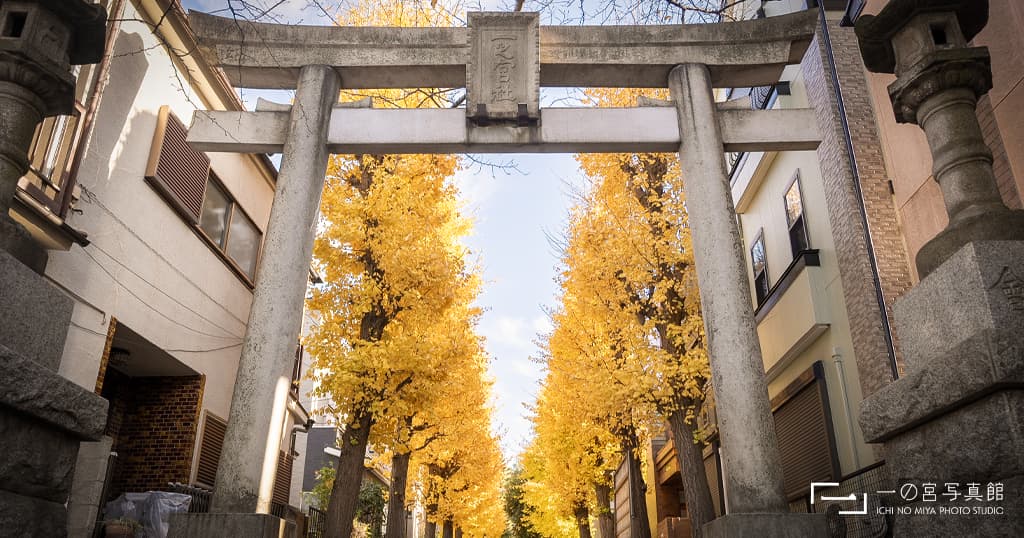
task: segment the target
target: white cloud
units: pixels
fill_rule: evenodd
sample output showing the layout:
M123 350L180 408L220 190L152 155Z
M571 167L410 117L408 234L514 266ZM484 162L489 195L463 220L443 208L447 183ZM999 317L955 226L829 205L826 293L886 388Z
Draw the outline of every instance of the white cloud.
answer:
M554 329L551 321L547 315L542 315L533 319L532 323L532 327L536 335L544 335L549 333Z
M493 344L517 349L526 350L531 348L533 335L528 333L526 320L522 318L506 316L499 316L492 323L485 319L481 324L480 331L487 340L489 344Z

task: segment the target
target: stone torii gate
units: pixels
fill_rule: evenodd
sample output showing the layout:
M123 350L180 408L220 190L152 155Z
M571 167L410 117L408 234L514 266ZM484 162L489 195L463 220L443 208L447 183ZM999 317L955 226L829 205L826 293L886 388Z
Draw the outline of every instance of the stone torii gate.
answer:
M811 110L754 111L740 103L715 103L712 88L776 84L784 67L800 61L813 36L818 15L809 11L769 19L704 25L540 27L537 13L470 13L467 28L316 27L253 23L192 12L189 19L204 53L223 69L235 87L297 89L292 107L262 106L254 112L196 112L187 140L198 150L220 152L281 152L283 156L238 371L213 502L214 514L177 517L173 529L182 536L274 535L287 532L284 522L268 515L282 429L293 350L300 330L305 287L320 197L329 153L680 152L717 404L729 515L707 525L705 536L736 534L754 529L762 536L821 536L826 532L821 516L788 513L745 263L723 152L813 150L819 145L815 120ZM673 101L628 108L540 108L539 87L669 87ZM339 89L417 88L467 88L466 109L384 109L338 107Z

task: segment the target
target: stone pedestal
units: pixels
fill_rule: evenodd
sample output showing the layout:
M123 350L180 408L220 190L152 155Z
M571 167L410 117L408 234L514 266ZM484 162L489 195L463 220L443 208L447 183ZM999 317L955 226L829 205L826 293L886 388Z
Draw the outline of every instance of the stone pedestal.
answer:
M747 513L745 514L728 514L714 520L703 527L703 538L811 538L826 537L830 535L825 514L781 513Z
M896 493L888 498L896 508L909 508L909 514L895 513L892 517L896 536L972 535L977 536L1024 536L1024 276L1024 241L981 241L968 243L894 304L895 325L907 363L907 375L862 401L860 421L867 441L884 443L888 473ZM970 484L977 484L983 500L963 501ZM934 501L923 501L924 484L935 484L937 496ZM956 500L943 495L952 483L959 494ZM914 484L918 495L901 494L905 484ZM999 495L990 495L989 484L1003 484ZM959 511L966 506L969 514L941 514L940 509ZM913 513L935 508L937 514Z
M98 440L104 431L108 401L57 374L73 305L69 298L7 252L0 250L0 372L0 454L0 536L51 537L66 536L66 503L69 496L76 457L81 440Z
M66 535L66 503L70 491L73 469L80 441L98 439L102 434L106 419L107 401L87 391L39 364L0 345L0 401L0 472L0 535L24 537L57 537Z
M203 514L172 514L168 538L219 538L234 537L257 538L296 538L295 524L275 516L266 514L212 513Z

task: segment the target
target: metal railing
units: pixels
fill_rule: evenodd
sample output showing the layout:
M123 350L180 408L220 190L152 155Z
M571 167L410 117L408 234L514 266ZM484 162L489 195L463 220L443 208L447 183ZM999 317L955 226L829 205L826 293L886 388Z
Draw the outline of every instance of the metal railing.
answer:
M843 497L850 496L857 500L818 502L810 507L813 512L828 514L830 533L831 538L880 538L889 536L891 532L890 523L885 515L879 515L875 509L882 503L878 492L888 489L886 470L883 462L878 462L839 479L839 486L827 490L830 497ZM862 509L865 495L867 499L867 515L838 515L839 510L857 511Z
M209 512L211 504L213 491L177 482L168 483L168 491L175 493L188 494L191 498L188 513L205 513Z
M168 483L167 491L189 495L192 498L189 506L189 513L208 513L211 506L213 491L199 487L176 482L172 483ZM283 519L287 519L289 514L289 509L288 505L277 502L272 503L270 513Z
M751 103L751 109L756 110L767 110L773 105L778 93L776 85L770 85L748 88L734 88L729 91L727 97L732 99L749 96ZM731 181L735 178L735 174L742 165L747 152L730 152L726 154L728 175Z
M325 512L313 507L309 507L309 512L306 521L306 527L305 538L324 538L326 535L327 521Z

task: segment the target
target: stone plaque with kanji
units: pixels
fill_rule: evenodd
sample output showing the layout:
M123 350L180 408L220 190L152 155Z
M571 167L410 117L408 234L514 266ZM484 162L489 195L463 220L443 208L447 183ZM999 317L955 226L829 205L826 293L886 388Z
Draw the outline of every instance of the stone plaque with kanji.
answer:
M471 57L467 66L467 116L476 124L486 124L494 122L513 122L523 125L534 124L539 117L539 14L532 13L470 12L469 17Z

